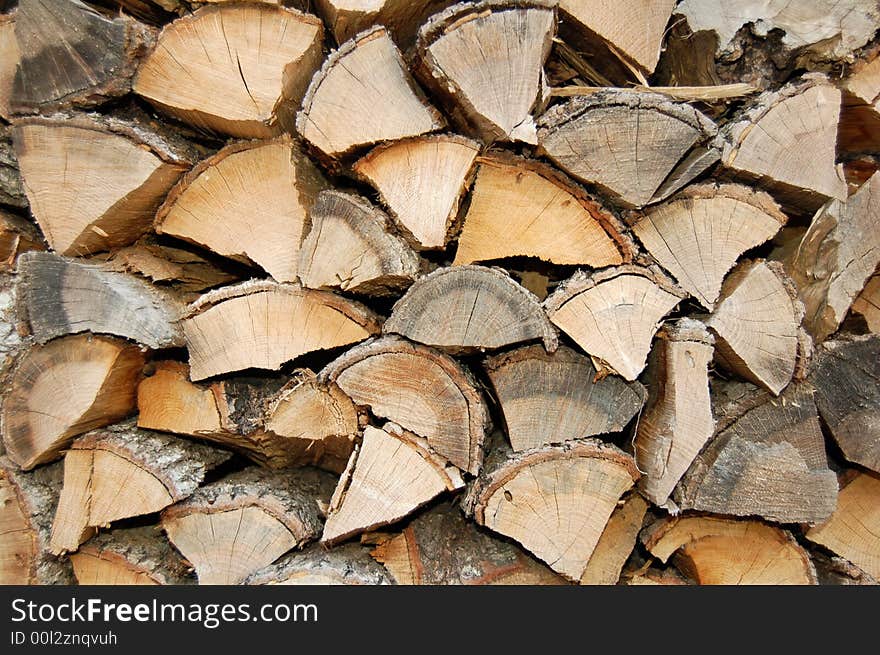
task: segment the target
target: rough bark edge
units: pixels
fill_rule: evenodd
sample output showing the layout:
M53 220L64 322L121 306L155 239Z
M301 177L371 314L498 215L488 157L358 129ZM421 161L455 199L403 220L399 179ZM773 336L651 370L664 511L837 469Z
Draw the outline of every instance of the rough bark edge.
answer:
M368 548L354 543L341 545L331 550L327 550L319 545L312 546L301 552L289 553L274 563L250 575L242 584L249 585L267 585L282 584L298 573L312 573L320 575L324 572L335 577L339 577L340 584L366 585L391 585L396 584L385 568L371 557Z
M84 555L103 560L113 561L131 570L142 574L161 585L174 585L189 584L193 582L188 575L191 569L189 565L168 542L156 525L140 528L126 528L100 533L81 546L75 556Z

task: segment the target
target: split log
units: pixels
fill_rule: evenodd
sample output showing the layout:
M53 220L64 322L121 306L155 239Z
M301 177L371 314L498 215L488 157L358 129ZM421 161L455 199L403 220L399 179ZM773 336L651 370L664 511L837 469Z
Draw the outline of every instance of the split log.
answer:
M537 162L510 156L500 151L479 159L475 184L459 240L454 264L464 264L520 256L536 257L544 261L561 265L584 265L596 268L620 264L631 259L635 249L623 232L623 225L597 201L553 169Z
M814 550L810 554L817 572L818 581L820 585L870 585L875 586L879 583L870 575L853 564L842 558L825 554Z
M483 456L482 446L490 421L487 408L475 380L465 367L444 353L394 337L384 337L353 348L328 365L320 374L320 380L331 385L335 384L358 405L368 407L373 415L387 419L424 438L433 450L459 468L473 474L479 472Z
M802 341L810 338L801 334L800 326L804 315L803 305L797 296L797 290L778 262L748 261L742 262L728 277L724 283L716 310L705 323L716 336L716 359L726 369L778 395L791 381L803 352Z
M147 527L118 529L99 534L80 547L79 551L69 556L78 585L179 585L191 582L188 576L191 568L171 546L155 525Z
M646 571L626 577L626 584L632 586L681 586L690 584L687 580L673 569L658 570L649 568Z
M21 58L14 77L11 107L12 113L45 113L74 106L89 107L126 94L131 90L131 82L141 59L154 44L155 36L153 30L123 14L110 19L78 0L54 0L51 4L41 0L19 0L15 23L15 34Z
M839 495L838 506L834 513L826 523L809 529L805 534L807 539L825 547L854 564L876 579L880 579L880 479L871 474L853 471L848 480L844 478Z
M488 358L484 365L504 417L507 435L514 452L596 435L621 432L644 404L647 392L638 382L626 383L617 376L600 377L589 358L563 346L550 355L539 345L531 345Z
M316 0L316 8L339 44L343 43L371 26L379 24L387 27L396 41L404 50L414 42L418 29L430 15L453 3L455 0L423 0L419 2L408 0L369 0L354 2L347 0Z
M62 465L58 463L43 467L29 473L21 472L7 457L0 457L0 532L2 539L0 546L0 585L73 584L73 575L69 563L61 560L51 554L49 548L49 538L53 513L58 501L58 491L61 487Z
M333 486L332 476L314 469L304 468L281 473L250 468L198 489L190 498L165 510L162 515L162 526L174 546L193 564L200 584L238 584L282 555L317 538L321 530L319 505L328 503Z
M573 339L579 346L605 366L630 381L635 380L644 368L653 337L664 318L686 295L658 271L637 266L626 265L588 275L581 270L557 287L556 291L544 301L544 305L551 322ZM616 326L612 331L607 326Z
M585 440L512 454L503 447L496 448L495 461L488 461L481 475L470 488L464 506L466 513L473 516L477 523L517 541L554 570L570 580L579 581L620 497L633 486L639 475L632 459L616 448L593 440Z
M410 285L419 275L420 260L404 241L389 231L389 218L363 197L332 190L320 192L310 212L311 228L299 251L299 277L304 287L311 288L327 288L369 295L387 295Z
M56 459L75 436L119 420L135 409L135 391L145 360L144 352L138 347L116 339L86 335L79 335L58 339L30 349L21 359L14 370L2 409L2 436L9 458L25 470Z
M341 477L331 500L321 540L322 544L332 545L359 533L396 522L446 491L457 491L465 486L460 472L431 450L427 441L392 424L388 424L382 429L366 426L362 443L354 449L346 470Z
M12 141L12 128L0 122L0 204L28 213L28 201L22 181Z
M319 191L327 186L326 179L289 137L281 137L270 141L233 143L199 164L172 189L156 216L155 227L157 233L177 237L226 257L257 264L279 282L292 282L297 279L300 245L308 228L308 213Z
M433 16L420 28L416 46L418 60L415 73L443 101L450 114L462 127L487 143L498 141L520 141L537 144L536 128L531 113L543 95L544 63L549 55L555 31L555 2L544 0L484 0L476 3L460 3Z
M250 281L244 283L211 291L189 306L183 321L183 327L190 356L191 380L196 381L217 375L252 368L276 370L283 364L309 352L330 349L362 341L380 331L379 317L362 305L327 292L302 289L299 285L283 285L265 281Z
M635 235L663 268L671 273L680 286L710 311L714 308L725 276L743 253L773 238L788 219L768 194L739 185L727 184L719 185L705 184L691 186L670 200L633 217L632 228Z
M639 494L635 493L619 504L612 514L591 556L580 580L580 585L614 585L618 583L624 565L634 549L648 507L647 503Z
M472 350L489 350L541 338L546 349L551 352L557 348L557 336L535 296L518 284L505 272L499 269L468 265L439 269L415 282L401 299L394 305L391 315L384 324L383 333L401 335L411 340L457 352Z
M384 28L376 27L361 33L332 53L312 80L296 120L296 131L329 159L338 159L361 147L434 131L444 127L445 122L441 115L431 106L410 75L402 56Z
M837 483L833 472L828 469L823 437L811 391L806 384L793 384L776 400L766 392L742 383L728 383L713 391L718 424L715 437L696 459L676 490L675 500L682 509L694 509L736 516L758 516L782 523L816 523L826 520L834 510L837 500Z
M660 520L643 532L642 539L647 549L665 564L673 555L676 566L686 575L702 585L817 585L816 573L808 554L787 531L752 520L735 520L712 517L690 516Z
M311 546L301 552L293 552L248 577L243 584L254 585L386 585L394 584L387 571L370 557L369 550L360 544L345 544L329 551L320 545Z
M687 184L711 165L718 158L700 157L701 166L694 167L688 152L702 153L705 144L718 132L713 122L690 105L672 102L666 97L658 94L621 90L610 90L574 98L547 111L539 121L540 151L572 176L583 182L596 185L619 204L626 207L640 207L661 199Z
M654 348L648 371L650 381L648 407L639 420L634 443L636 463L643 476L639 481L639 490L653 503L662 507L670 506L669 498L674 488L705 444L713 435L715 426L709 389L709 365L712 359L714 339L702 323L686 317L662 329L658 336L658 345Z
M45 252L32 252L20 256L18 264L18 298L21 314L28 322L35 339L40 343L62 336L84 332L100 333L127 338L153 349L159 349L183 345L183 334L177 322L184 307L174 296L132 275L112 271L105 265L86 264Z
M840 83L843 94L843 102L838 137L838 150L849 156L880 151L880 50L875 47L864 59L860 59L853 65L849 76Z
M876 229L880 216L880 173L875 173L857 192L844 202L835 199L817 213L795 252L785 263L787 271L797 285L806 310L804 325L816 341L821 341L837 330L855 298L880 264L880 232Z
M16 215L0 210L0 274L14 272L18 258L22 253L33 250L45 250L46 247L42 236L34 225L27 220Z
M20 58L20 54L17 40L15 36L15 13L10 14L0 14L0 119L9 120L11 113L11 104L15 75Z
M92 432L74 441L64 458L64 482L53 524L50 545L52 552L58 555L76 550L91 534L91 528L105 527L118 520L155 513L190 496L203 481L207 472L229 458L229 453L161 434L138 429L132 424L123 424L113 428Z
M458 213L459 202L469 186L472 167L480 149L478 143L456 135L429 135L407 139L376 147L352 166L357 175L375 187L400 231L413 247L419 249L440 249L445 248Z
M869 280L860 294L853 302L851 306L852 311L861 315L871 333L876 334L880 334L880 274L875 273Z
M873 335L823 343L818 349L809 381L815 389L815 400L822 419L847 460L880 473L880 383L880 336Z
M287 8L260 3L227 3L202 7L166 26L159 35L157 46L140 67L133 83L133 90L163 112L201 129L242 138L268 138L284 130L292 133L294 114L322 57L323 26L317 17Z
M382 563L398 585L559 585L568 583L547 567L513 544L490 536L466 520L452 503L443 502L415 518L399 533L381 540L372 552L373 558Z
M13 138L21 174L33 214L52 249L63 255L84 255L129 245L150 228L154 213L169 190L195 159L195 152L181 141L155 133L146 123L91 115L58 116L48 118L27 118L14 123Z

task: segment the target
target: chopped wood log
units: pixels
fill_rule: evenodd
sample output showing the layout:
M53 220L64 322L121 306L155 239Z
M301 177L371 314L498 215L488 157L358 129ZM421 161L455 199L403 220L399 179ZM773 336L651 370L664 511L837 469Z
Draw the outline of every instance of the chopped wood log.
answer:
M388 585L394 583L387 571L370 557L370 550L359 544L346 544L329 551L321 545L313 545L300 552L293 552L248 577L243 584L254 585Z
M643 532L642 539L647 549L665 564L673 555L676 566L686 575L701 585L817 585L815 569L807 553L787 531L752 520L735 520L712 517L690 516L660 520Z
M803 305L797 296L797 290L779 263L756 260L743 262L726 278L715 313L705 322L716 336L716 359L723 367L777 395L789 384L795 372L801 352L801 340L800 327L804 314Z
M619 90L611 90L571 99L548 110L539 121L540 151L576 179L597 186L624 207L640 207L662 198L688 183L714 162L712 158L686 159L694 146L704 146L717 130L713 122L690 105L672 102L666 97L658 94ZM682 175L677 167L685 159L687 174ZM703 167L693 167L694 161L702 161Z
M300 246L308 228L308 213L319 191L327 186L325 178L288 136L269 141L233 143L199 164L173 188L156 216L155 226L156 232L183 239L226 257L257 264L279 282L294 282L297 278Z
M704 184L691 186L670 200L633 217L632 226L634 234L661 266L672 274L680 286L711 312L718 298L724 277L743 253L771 239L788 220L769 194L740 185L726 184L720 185Z
M333 487L333 477L314 469L304 468L280 473L250 468L198 489L190 498L165 510L162 515L162 527L175 547L193 564L200 584L238 584L282 555L315 539L322 531L318 505L328 503Z
M299 277L304 287L311 288L326 288L371 295L387 295L410 285L418 276L420 268L419 258L402 239L388 230L390 221L384 213L362 197L337 191L329 190L320 193L310 211L311 229L303 241L299 254Z
M330 55L311 82L296 121L297 132L329 159L338 159L361 147L435 131L444 127L445 122L441 115L431 106L412 78L400 53L384 27L376 27L359 34Z
M788 273L796 283L806 310L804 325L816 341L821 341L837 330L855 298L880 264L880 232L876 228L880 215L880 173L875 173L857 192L844 202L834 200L817 213L795 252L784 262Z
M871 53L856 62L847 78L840 83L843 94L843 102L838 137L838 151L850 156L865 153L876 152L880 147L880 49L873 48Z
M818 348L809 380L815 390L814 398L822 419L847 460L880 473L880 383L880 336L872 335L826 342Z
M384 337L353 348L328 365L320 374L319 379L326 384L335 384L359 406L368 406L373 415L387 419L424 438L433 450L459 468L473 474L479 471L483 456L482 446L490 421L488 410L475 380L465 367L444 353L394 337Z
M36 226L22 217L0 210L0 274L13 272L16 266L16 262L20 254L33 250L46 250L44 241Z
M846 200L847 190L841 167L835 165L837 136L842 93L822 75L806 75L800 80L790 84L777 91L765 92L740 116L725 126L722 163L735 177L752 182L760 182L762 187L772 191L781 202L808 211L817 209L830 198Z
M854 564L876 579L880 579L880 479L871 474L853 471L849 480L844 479L839 495L837 509L826 523L809 529L805 534L807 539L825 547Z
M155 525L137 528L120 528L99 534L80 547L78 551L69 556L78 585L179 585L191 582L188 576L190 567L171 546L165 537Z
M364 306L328 292L303 289L298 285L285 285L264 281L251 281L211 291L189 306L182 324L190 356L191 380L196 381L217 375L252 368L276 370L283 364L309 352L330 349L362 341L380 331L379 317Z
M362 532L393 523L403 518L444 492L459 490L465 486L460 472L431 450L427 441L392 424L388 424L382 429L366 426L362 443L354 449L346 470L341 477L331 500L321 540L322 544L332 545Z
M477 523L517 541L554 570L572 581L579 581L620 497L633 486L639 475L632 459L613 446L603 444L595 440L585 440L512 454L504 447L496 448L494 461L488 461L481 475L470 488L464 506L466 513L473 516Z
M0 122L0 204L28 214L28 201L22 181L12 141L12 128Z
M411 340L457 352L472 350L491 350L514 344L538 339L542 340L546 349L551 352L557 348L557 335L535 296L517 283L505 272L499 269L468 265L439 269L415 282L406 293L395 305L383 328L386 334L399 334Z
M200 129L242 138L268 138L282 131L292 132L295 112L313 74L319 67L322 55L323 26L317 17L294 10L262 3L227 3L202 7L166 26L159 35L157 46L140 67L132 87L134 91L162 111Z
M404 50L413 43L419 28L429 16L454 2L454 0L423 0L419 2L408 0L363 0L355 2L348 0L316 0L316 9L323 18L334 36L337 43L341 44L373 25L380 24L387 27L392 34L396 43Z
M777 400L766 392L742 383L729 383L714 392L717 423L716 435L696 459L676 490L675 499L682 509L694 509L736 516L758 516L782 523L816 523L826 520L834 510L837 500L837 480L828 467L823 437L811 391L806 384L791 384Z
M99 13L79 0L54 0L51 4L41 0L19 0L15 21L15 35L20 53L20 60L14 77L11 107L12 113L45 113L74 106L89 107L126 94L131 90L131 82L141 59L155 43L155 31L122 13L111 19Z
M440 249L446 246L458 212L459 203L469 185L472 167L480 149L476 142L456 135L430 135L405 139L376 147L353 165L355 173L375 187L401 233L415 249Z
M178 322L184 307L174 296L134 276L110 270L104 265L87 264L46 252L31 252L20 256L18 264L18 300L22 314L27 320L35 339L40 343L62 336L84 332L100 333L127 338L153 349L159 349L184 345L183 334Z
M639 481L639 490L657 506L675 508L668 500L674 488L705 444L713 436L715 426L709 389L709 365L712 359L714 340L704 325L692 319L684 318L660 330L648 370L650 395L647 408L639 419L634 443L635 461L642 475Z
M589 354L629 381L635 380L644 368L653 337L664 318L686 295L657 270L631 265L626 265L589 275L581 270L563 283L545 300L544 305L551 322L570 337ZM617 326L612 331L607 326Z
M155 212L169 190L194 160L194 152L179 141L173 141L155 133L143 123L90 115L21 119L13 127L13 139L23 182L34 215L52 249L63 255L84 255L129 245L149 229Z
M53 525L50 545L52 552L58 555L76 550L89 534L89 528L105 527L118 520L155 513L190 496L203 481L207 472L229 458L229 453L166 435L138 429L132 424L124 424L111 429L94 431L74 441L64 459L64 481Z
M650 568L642 573L637 573L626 578L626 584L632 586L681 586L690 584L687 580L673 569L658 570Z
M588 357L564 346L549 355L541 345L532 345L487 358L484 365L504 417L507 435L514 452L596 435L621 432L644 404L647 392L638 382L626 383L617 376L601 377Z
M145 360L145 354L139 347L117 339L87 335L77 335L54 340L44 345L31 348L21 359L14 370L2 407L2 436L9 458L25 470L56 459L75 436L119 420L135 409L135 391Z
M9 120L11 113L10 109L15 76L20 57L18 42L15 36L15 14L0 14L0 119Z
M16 299L16 276L0 272L0 388L4 389L4 393L0 395L0 432L5 419L2 410L2 405L6 403L12 375L20 358L27 352L27 348L32 342L19 315L19 308Z
M880 334L880 274L875 273L869 280L860 294L853 302L851 306L852 311L861 315L871 333L876 334Z
M57 558L50 553L49 540L52 518L58 499L58 491L61 487L62 465L57 463L27 473L20 471L7 457L0 457L0 549L0 585L73 584L73 575L69 563Z
M871 585L876 586L878 583L876 579L853 564L842 558L825 554L814 550L810 554L817 572L818 581L819 585Z
M377 561L382 563L398 585L559 585L568 583L543 564L513 544L490 536L466 520L458 509L448 502L443 502L412 520L400 533L381 539L371 554Z
M635 546L649 504L636 492L618 506L612 514L598 542L580 579L580 585L614 585L618 583L623 567Z
M416 71L422 81L442 99L449 112L462 127L487 143L498 141L520 141L537 144L536 126L531 113L542 97L544 77L543 65L549 55L555 31L555 2L544 0L484 0L477 3L460 3L433 16L420 28L416 46L418 60Z
M536 257L544 261L561 265L584 265L596 268L619 264L632 259L634 247L623 233L623 227L609 211L570 181L550 167L539 163L496 152L490 157L479 158L475 184L459 240L454 264L464 264L520 256Z

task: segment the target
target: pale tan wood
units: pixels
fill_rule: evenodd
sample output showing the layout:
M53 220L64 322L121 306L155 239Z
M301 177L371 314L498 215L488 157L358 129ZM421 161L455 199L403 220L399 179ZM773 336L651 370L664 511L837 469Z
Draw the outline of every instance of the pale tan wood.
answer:
M153 363L148 376L138 384L138 426L142 428L197 436L222 432L221 418L215 396L211 388L202 388L190 382L188 367L182 363L168 360Z
M311 546L301 552L290 553L272 564L248 577L244 584L253 585L280 585L289 586L312 585L330 586L349 585L386 585L394 584L387 571L370 557L369 550L362 545L351 543L328 550L320 545Z
M292 131L294 113L313 74L321 64L323 28L317 17L290 9L257 3L231 3L203 7L167 25L160 34L157 47L140 67L133 83L133 90L161 110L199 128L243 138L266 138L285 130Z
M421 249L436 249L445 247L458 212L459 203L468 185L473 165L480 149L476 142L456 135L429 135L406 139L378 146L353 165L354 171L377 189L392 218L413 247Z
M33 250L45 250L46 246L43 238L36 226L19 216L0 210L0 274L14 272L16 265L16 261L21 253Z
M378 317L364 306L331 293L304 289L297 285L281 285L270 282L252 281L210 292L190 306L183 322L183 327L190 356L191 380L196 381L220 374L251 368L276 370L284 363L309 352L333 348L362 341L380 331Z
M16 70L20 57L20 53L17 40L15 36L15 13L0 15L0 119L9 120L11 112L10 106Z
M518 256L531 256L558 265L584 265L596 268L620 264L631 259L634 249L623 233L623 227L607 209L549 166L497 152L478 160L476 179L458 243L454 264L466 264Z
M387 424L382 430L368 426L364 429L363 441L354 451L345 472L340 479L330 504L321 542L327 545L335 544L361 532L396 522L446 491L455 491L464 487L464 482L459 471L431 450L427 441L392 424Z
M186 175L170 193L156 215L155 228L158 233L177 237L206 248L226 257L259 265L278 282L294 282L297 278L300 246L309 226L308 214L317 195L328 183L319 170L289 137L281 137L270 141L233 143L202 162Z
M648 508L648 503L638 494L634 494L619 504L612 514L596 546L580 579L580 585L613 585L618 583L623 566L635 547L637 538L642 526L643 520Z
M838 136L838 148L841 153L848 155L875 152L880 146L880 50L875 46L862 53L850 69L850 74L839 83L843 93L843 104Z
M639 266L625 265L589 275L580 271L559 286L555 292L545 300L544 306L552 323L561 329L589 354L629 381L635 380L644 368L653 337L663 319L683 298L684 294L659 272ZM612 325L617 327L612 330L606 328Z
M636 85L631 88L633 90L664 95L676 101L693 102L703 101L708 102L741 98L757 92L758 88L750 84L744 83L695 86L658 86ZM567 97L593 94L609 89L606 87L571 85L561 87L551 88L552 97ZM614 90L623 90L619 87Z
M853 302L851 307L852 311L861 315L865 321L870 331L875 334L880 334L880 275L875 273L868 281L860 294Z
M453 3L455 0L421 0L417 3L410 0L316 0L315 5L317 10L324 19L335 38L336 42L341 44L367 28L379 24L386 26L390 31L396 43L405 50L414 40L418 29L430 15Z
M189 566L171 546L155 525L146 527L117 529L99 534L81 546L77 552L70 555L70 559L78 585L144 585L148 586L185 584L191 581L187 578Z

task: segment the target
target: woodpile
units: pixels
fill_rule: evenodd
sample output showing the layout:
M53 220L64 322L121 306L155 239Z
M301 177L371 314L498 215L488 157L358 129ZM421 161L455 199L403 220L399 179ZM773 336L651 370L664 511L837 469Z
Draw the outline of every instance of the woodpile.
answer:
M757 3L746 0L443 0L285 1L17 0L0 22L0 584L194 584L515 585L876 584L880 574L880 13L874 0Z

